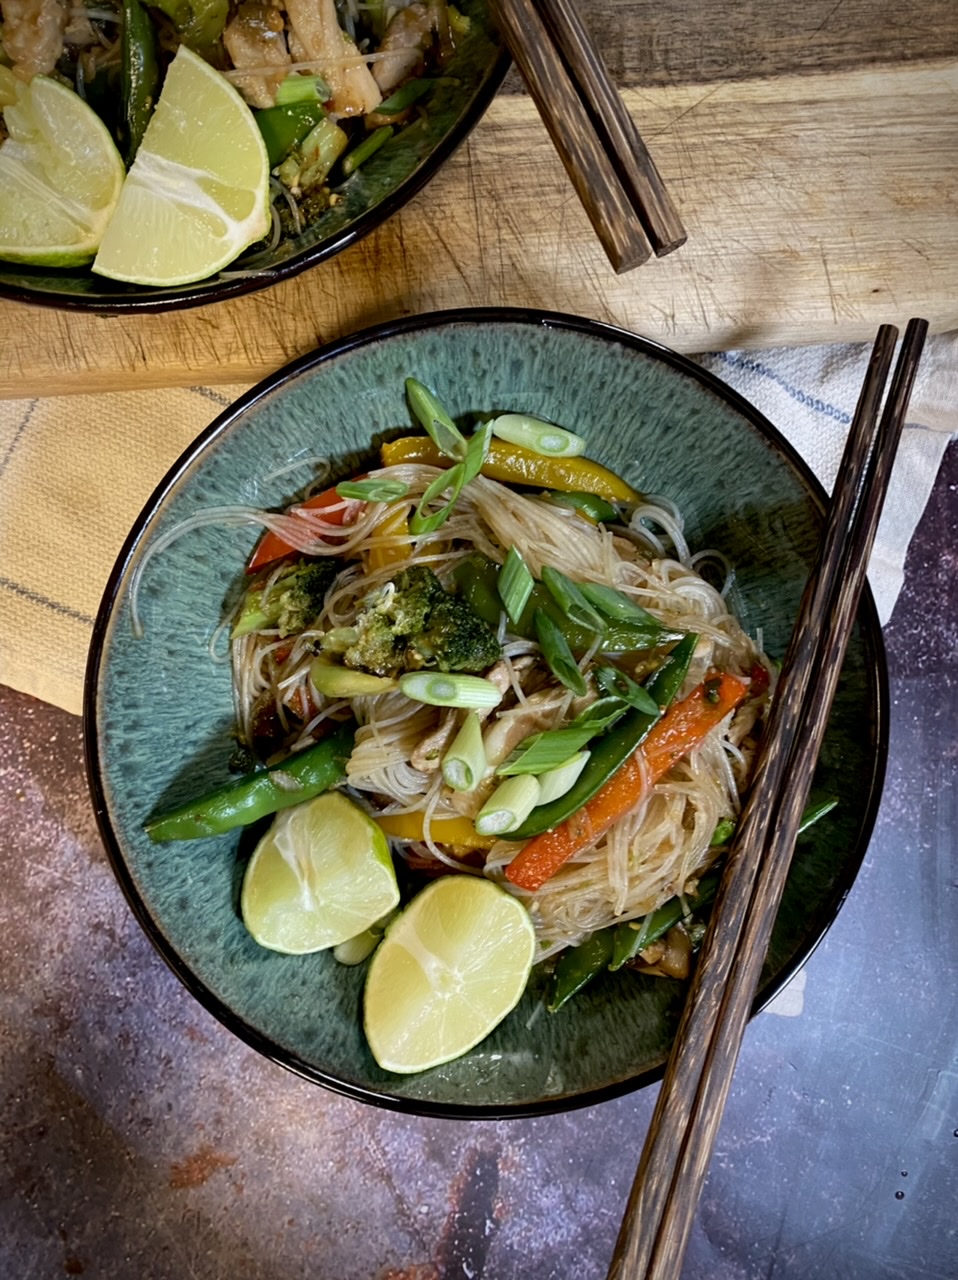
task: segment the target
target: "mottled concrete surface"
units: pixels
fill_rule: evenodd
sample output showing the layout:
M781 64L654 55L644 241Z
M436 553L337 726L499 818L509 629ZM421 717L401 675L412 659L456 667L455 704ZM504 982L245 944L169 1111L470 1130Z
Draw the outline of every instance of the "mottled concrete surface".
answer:
M512 1280L602 1279L655 1096L651 1090L586 1111L540 1120L471 1124L393 1116L326 1093L267 1062L224 1031L170 975L135 924L112 878L90 814L80 755L80 722L47 706L0 689L0 1280L74 1276L160 1280ZM953 445L909 558L905 589L887 634L892 678L892 751L885 800L867 862L839 919L792 989L785 1016L765 1013L749 1029L687 1259L686 1280L954 1278L958 1271L958 883L954 788L958 747L958 446Z

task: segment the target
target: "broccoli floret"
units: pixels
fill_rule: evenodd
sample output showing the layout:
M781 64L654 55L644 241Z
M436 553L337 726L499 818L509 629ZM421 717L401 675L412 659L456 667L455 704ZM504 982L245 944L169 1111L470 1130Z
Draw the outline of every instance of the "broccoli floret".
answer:
M272 583L265 595L263 586L251 588L247 593L242 610L232 631L233 639L255 630L275 627L283 637L301 632L309 626L322 611L327 593L342 565L334 559L302 560L295 563Z
M367 598L355 623L357 638L343 654L346 665L385 675L395 675L401 671L432 667L445 671L480 672L494 663L500 655L500 646L492 629L476 615L464 598L448 594L434 573L426 566L410 566Z
M485 621L479 618L463 598L444 594L444 599L436 604L430 613L424 627L412 640L407 650L407 666L411 656L418 655L422 660L419 665L434 666L443 671L477 673L485 670L497 661L501 653L501 647L495 634Z

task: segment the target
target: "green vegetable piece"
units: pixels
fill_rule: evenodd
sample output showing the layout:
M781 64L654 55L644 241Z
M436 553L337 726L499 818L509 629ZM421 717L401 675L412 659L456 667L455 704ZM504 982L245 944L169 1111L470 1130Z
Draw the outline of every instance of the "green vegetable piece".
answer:
M694 895L686 895L684 900L676 895L638 922L631 922L615 926L610 969L617 970L662 936L678 923L713 900L721 877L719 871L710 871L700 879Z
M148 821L143 828L154 842L198 838L220 834L252 823L281 810L309 799L337 785L345 776L345 765L352 751L355 725L351 722L338 728L327 738L273 767L256 771Z
M271 169L281 164L295 147L299 146L314 127L325 118L325 109L319 101L305 102L300 101L286 105L277 105L253 113L265 143Z
M434 82L430 79L419 79L409 81L398 89L381 103L376 109L376 114L383 115L397 115L407 110L428 93L432 89Z
M514 839L526 839L556 826L587 803L643 741L660 716L632 709L617 724L592 743L590 759L575 784L559 800L537 807L514 834ZM682 685L698 638L695 633L688 633L672 651L661 666L646 682L644 687L662 711L673 701Z
M351 151L343 157L342 165L343 173L348 176L355 172L358 168L374 155L393 136L393 125L384 125L371 132Z
M474 820L475 829L482 835L503 835L507 837L528 815L537 803L540 791L537 779L529 774L508 778L498 786L478 812Z
M123 0L123 22L121 40L122 125L121 138L124 157L128 167L135 157L153 112L158 93L160 79L154 28L147 11L138 0Z
M461 727L442 760L441 765L444 782L454 790L466 792L472 791L478 786L486 771L487 763L480 720L474 711L468 711Z
M603 666L596 669L595 675L596 681L605 694L615 697L638 710L656 714L658 709L652 695L625 672L611 666Z
M603 618L589 602L576 583L562 572L549 565L545 565L542 570L542 583L548 590L565 617L575 625L594 633L602 633L605 629L605 623Z
M571 457L583 454L586 443L583 437L546 421L525 414L512 413L499 416L493 422L494 433L499 438L543 456L554 457Z
M533 576L521 554L515 546L511 546L499 574L497 584L502 604L513 624L520 618L535 584Z
M229 0L155 0L154 7L169 17L184 43L199 51L213 44L222 34L226 25L229 8Z
M324 115L294 149L290 151L277 170L277 176L280 182L291 190L297 189L309 193L324 183L331 169L348 144L347 134L333 121Z
M331 96L330 87L319 74L309 74L291 73L281 81L276 91L274 105L281 107L307 103L311 104L327 102Z
M501 700L502 694L498 687L490 681L478 676L451 674L443 674L421 671L406 674L400 677L399 686L404 695L409 698L429 705L481 710L494 708Z
M547 1004L548 1011L554 1013L599 973L609 966L613 951L613 926L594 933L581 944L562 953L553 974L550 994Z
M595 608L606 617L612 620L648 625L662 626L655 618L624 593L601 584L589 583L580 583L579 590Z
M336 487L337 496L388 504L397 502L407 495L409 487L405 482L378 478L371 478L366 480L340 482Z
M542 610L537 610L534 616L537 637L545 660L555 676L562 684L578 696L583 696L586 692L585 680L576 663L567 640L558 624Z
M406 377L404 385L413 414L441 452L455 461L463 461L467 447L467 441L446 410L429 389L415 377Z
M619 514L614 506L599 496L583 491L549 491L546 495L551 502L573 508L594 523L609 523L619 521Z
M589 751L580 751L566 760L564 764L537 775L540 789L538 804L544 804L559 799L573 786L588 762L590 755Z
M736 827L736 823L734 819L730 818L723 818L717 824L710 841L710 847L713 848L721 847L728 843L731 839Z
M263 587L252 587L247 591L242 608L231 631L232 640L256 630L275 627L283 637L301 632L313 622L322 611L327 593L343 564L337 559L310 560L302 559L272 582L267 592Z

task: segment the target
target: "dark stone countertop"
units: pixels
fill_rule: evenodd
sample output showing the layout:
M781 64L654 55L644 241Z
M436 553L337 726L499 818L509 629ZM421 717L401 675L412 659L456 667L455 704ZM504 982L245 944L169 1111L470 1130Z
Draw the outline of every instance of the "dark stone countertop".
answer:
M39 1280L67 1275L124 1280L513 1280L603 1280L654 1099L654 1089L565 1116L497 1123L463 1123L396 1116L326 1093L259 1057L215 1022L166 969L132 918L108 867L88 802L77 718L0 689L0 967L0 1277ZM952 444L908 558L905 587L886 633L891 673L891 756L881 816L863 869L833 928L787 993L797 1016L763 1013L747 1033L683 1273L687 1280L818 1277L876 1280L953 1279L958 1272L958 874L955 791L958 719L958 443Z

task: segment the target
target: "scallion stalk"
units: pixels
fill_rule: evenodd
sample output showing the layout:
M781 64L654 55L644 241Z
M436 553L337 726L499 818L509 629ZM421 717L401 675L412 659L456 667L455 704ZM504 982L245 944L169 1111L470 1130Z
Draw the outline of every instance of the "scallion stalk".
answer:
M513 544L510 548L497 579L497 587L502 604L513 624L517 624L532 592L535 581L520 551Z
M404 482L396 480L371 478L366 480L340 482L336 487L337 496L375 502L392 503L404 498L408 492L409 486Z
M440 402L424 384L414 377L406 377L405 387L410 406L414 415L441 452L455 461L463 461L467 451L467 441Z
M465 443L466 447L464 459L451 468L443 472L432 481L425 491L410 519L410 532L415 536L436 531L450 515L462 490L479 472L487 454L491 437L491 430L487 424L479 428ZM438 511L426 516L425 512L429 502L450 490L451 494L446 504Z
M499 416L493 422L493 432L499 438L544 456L557 457L567 457L578 456L584 451L586 442L583 438L563 428L528 415L512 413Z
M474 790L485 774L487 763L480 722L475 712L470 710L442 761L442 770L444 781L455 790L466 792Z
M350 175L370 158L392 137L393 129L392 125L383 125L370 133L351 151L342 159L342 170L345 175Z
M399 686L402 693L413 700L429 705L481 710L494 708L501 700L502 694L496 685L482 677L467 675L419 671L405 674L399 678Z
M578 696L583 696L586 691L585 681L576 663L567 640L556 622L543 609L536 609L534 616L534 624L539 644L546 662L558 680Z
M540 775L561 766L578 753L597 731L592 726L582 725L540 732L527 738L495 770L500 777L525 774Z
M524 822L538 802L540 791L538 780L530 774L507 778L492 794L477 814L474 824L478 833L484 835L506 835Z
M391 115L399 114L406 110L426 94L433 86L433 80L424 78L407 82L376 107L376 114Z
M594 672L596 682L607 695L619 699L635 709L650 715L657 715L659 711L658 705L650 693L619 668L608 666L597 666Z
M564 764L538 775L540 791L538 804L546 804L558 799L567 793L578 779L590 757L590 751L580 751L567 760Z
M302 103L327 102L331 95L329 87L321 76L313 74L307 75L293 73L286 76L276 89L274 106L288 106Z
M572 623L599 634L607 628L603 618L589 602L576 583L559 570L550 565L544 565L540 578L563 613Z

